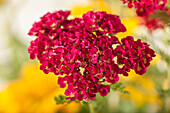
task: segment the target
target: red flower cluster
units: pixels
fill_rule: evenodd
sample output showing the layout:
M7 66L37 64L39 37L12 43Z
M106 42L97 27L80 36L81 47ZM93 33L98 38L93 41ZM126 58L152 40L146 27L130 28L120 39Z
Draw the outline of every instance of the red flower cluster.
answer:
M152 31L159 28L164 29L167 24L168 24L169 20L169 19L166 20L165 18L170 18L170 9L165 8L165 9L161 11L162 14L161 15L156 11L153 13L149 13L151 14L147 16L143 16L141 19L141 20L140 24L143 25L144 25L148 28L149 32L153 32ZM154 18L151 19L152 15L158 15L158 17Z
M164 9L165 5L167 2L167 0L122 0L125 5L127 3L129 8L135 7L136 8L136 12L138 16L145 16L151 14L149 13L153 13L155 9L162 10Z
M150 18L148 17L144 17L142 18L141 19L140 25L141 23L141 25L145 25L148 29L149 32L151 32L156 29L160 28L163 29L165 27L166 23L161 17L159 18L148 19Z
M135 72L141 75L145 73L148 66L149 66L150 62L155 55L153 50L149 48L148 44L141 42L141 40L134 41L133 36L128 36L120 41L118 39L114 34L126 31L125 26L121 22L118 16L109 14L106 14L106 12L96 12L90 11L84 14L82 18L77 18L70 20L67 18L71 12L68 11L59 11L52 13L48 13L42 17L40 21L35 23L29 33L29 35L38 36L35 40L31 41L31 44L28 50L30 54L30 58L33 59L37 58L41 64L40 69L46 73L52 72L57 75L63 75L62 77L58 77L58 83L62 89L67 86L65 93L67 99L74 100L83 100L88 101L92 100L96 97L96 93L100 93L101 96L106 96L110 91L110 86L104 83L108 83L115 84L119 79L119 74L123 74L124 76L128 76L129 69L135 69Z

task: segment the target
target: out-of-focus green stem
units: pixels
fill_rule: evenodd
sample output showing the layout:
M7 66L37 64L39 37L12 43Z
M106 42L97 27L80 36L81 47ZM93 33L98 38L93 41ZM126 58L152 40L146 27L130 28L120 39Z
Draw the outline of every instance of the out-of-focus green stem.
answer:
M167 91L169 89L168 85L169 87L170 77L170 61L168 64L167 77L168 81L167 79Z
M170 9L170 3L169 3L164 6L169 9Z
M90 113L95 113L94 106L94 104L93 103L89 103L89 105Z
M170 3L170 0L168 0L167 3Z

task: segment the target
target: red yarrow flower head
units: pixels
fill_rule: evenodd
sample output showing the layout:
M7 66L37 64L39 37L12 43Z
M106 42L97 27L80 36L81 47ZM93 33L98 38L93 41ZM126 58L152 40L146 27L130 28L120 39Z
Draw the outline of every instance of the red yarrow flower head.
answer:
M170 9L166 8L163 8L165 9L161 11L157 10L154 12L149 14L149 15L141 17L140 19L140 23L141 25L145 25L148 29L148 30L150 33L154 30L159 29L164 29L169 22L168 21L170 20L166 20L165 17L168 18L170 18ZM154 15L158 15L156 17L152 16Z
M62 75L58 79L58 83L62 89L63 88L67 87L65 91L66 99L74 100L78 99L80 101L84 99L84 101L88 102L95 99L97 92L102 96L106 96L110 91L110 86L104 84L115 84L119 79L120 75L128 76L129 69L134 69L136 73L140 74L144 74L152 59L155 55L153 50L149 48L148 44L141 42L141 40L134 41L134 39L132 36L128 36L120 41L118 39L115 35L117 33L126 31L126 29L117 15L107 14L105 11L99 12L90 11L84 14L82 18L68 19L70 12L68 11L57 11L53 13L48 13L42 17L40 21L33 24L33 26L29 33L29 35L38 37L35 40L31 41L28 51L30 54L30 58L33 59L37 58L41 64L40 69L46 73L52 72L56 75Z
M123 3L128 5L129 8L135 7L137 15L140 16L144 16L149 15L149 14L154 12L156 10L164 10L165 6L167 2L167 0L120 0L124 2Z

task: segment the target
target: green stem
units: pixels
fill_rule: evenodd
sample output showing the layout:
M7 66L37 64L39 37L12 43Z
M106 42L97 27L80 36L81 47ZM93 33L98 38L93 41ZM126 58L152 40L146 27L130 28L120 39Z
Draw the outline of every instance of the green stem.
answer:
M89 105L90 113L95 113L94 106L94 104L93 103L89 103Z
M168 69L167 72L168 70L167 74L168 82L169 84L170 78L170 61L168 64ZM169 60L168 59L168 61L169 61Z
M170 9L170 4L166 4L165 7L166 8Z

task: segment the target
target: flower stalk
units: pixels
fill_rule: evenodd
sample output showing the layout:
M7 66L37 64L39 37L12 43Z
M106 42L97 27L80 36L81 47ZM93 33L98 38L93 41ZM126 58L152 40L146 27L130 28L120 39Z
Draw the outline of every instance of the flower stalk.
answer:
M90 112L91 113L96 113L95 110L94 105L92 102L88 103Z

